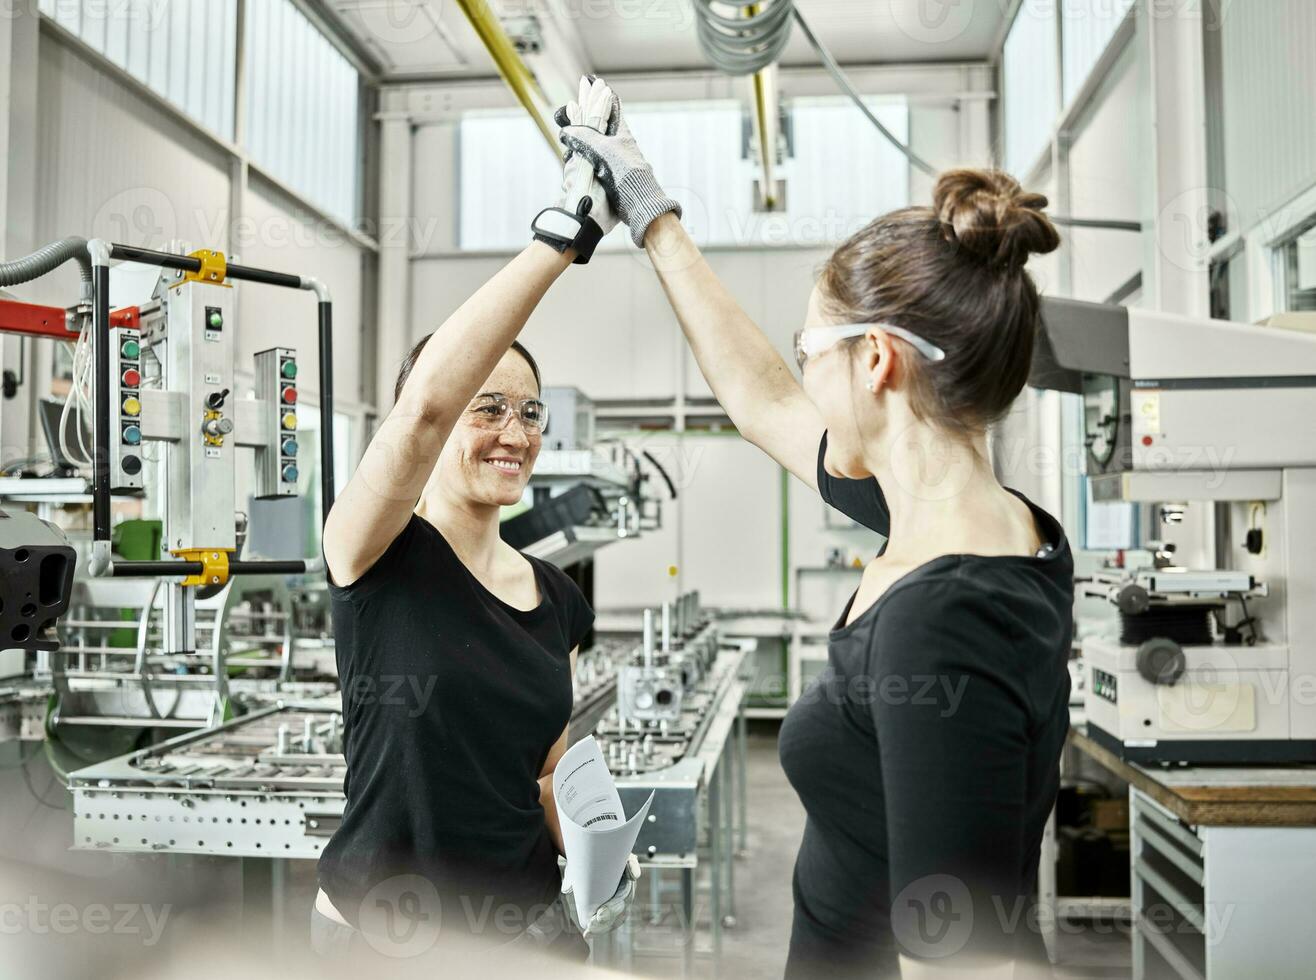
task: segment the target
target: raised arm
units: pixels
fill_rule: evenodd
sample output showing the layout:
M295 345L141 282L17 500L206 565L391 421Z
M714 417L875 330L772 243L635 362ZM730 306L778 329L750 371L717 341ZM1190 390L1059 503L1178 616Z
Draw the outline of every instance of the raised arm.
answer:
M574 251L559 252L535 240L498 272L446 320L423 349L397 401L376 432L349 483L335 501L324 528L323 549L332 580L339 585L350 585L373 565L405 525L457 419L515 339L547 289L572 262Z
M818 447L824 431L823 420L783 358L722 284L675 215L669 212L655 219L648 227L643 242L701 371L718 400L743 437L761 449L808 486L816 490Z
M372 567L405 526L458 418L514 341L549 287L572 262L587 263L597 242L615 226L617 219L589 161L576 155L564 165L562 193L555 206L542 210L531 223L534 241L489 280L442 324L423 348L395 404L372 439L357 470L331 510L324 529L323 548L331 580L346 587ZM579 99L562 110L570 123L603 127L611 111L611 94L582 82Z
M787 366L757 325L753 323L720 282L680 223L680 205L665 195L623 119L619 101L613 98L613 115L606 132L578 124L563 127L561 139L574 152L593 162L621 219L629 226L635 245L646 248L702 372L740 433L812 488L816 489L816 459L825 425ZM593 84L612 94L599 79Z

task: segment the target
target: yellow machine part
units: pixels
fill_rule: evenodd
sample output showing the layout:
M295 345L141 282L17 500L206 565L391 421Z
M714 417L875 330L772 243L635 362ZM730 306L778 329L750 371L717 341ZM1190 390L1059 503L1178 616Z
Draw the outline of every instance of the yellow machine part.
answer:
M201 259L201 269L195 272L183 272L180 278L184 281L195 281L230 286L226 281L227 269L227 262L224 254L216 250L202 249L191 252L189 257Z
M200 561L203 567L201 574L188 576L180 584L184 586L197 586L224 585L228 580L231 549L205 549L195 548L175 550L171 552L175 557L185 561Z

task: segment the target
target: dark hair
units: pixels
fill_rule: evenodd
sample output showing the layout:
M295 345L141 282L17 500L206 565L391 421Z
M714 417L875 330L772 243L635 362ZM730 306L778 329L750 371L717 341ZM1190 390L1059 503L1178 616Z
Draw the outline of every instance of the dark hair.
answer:
M912 358L909 371L911 406L917 415L956 433L980 432L1007 411L1028 379L1041 305L1036 287L1024 266L1030 254L1052 252L1061 242L1055 228L1041 210L1049 203L1043 195L1025 192L1012 176L997 170L959 169L941 174L935 185L932 207L909 207L877 218L837 248L823 268L819 282L824 310L851 323L886 322L906 328L945 350L946 360L934 363Z
M403 388L427 342L433 334L431 333L421 338L408 353L401 364L394 389L394 398L395 402L399 399ZM542 392L542 382L539 368L536 361L526 348L517 341L513 341L510 348L521 356L531 368L537 388Z

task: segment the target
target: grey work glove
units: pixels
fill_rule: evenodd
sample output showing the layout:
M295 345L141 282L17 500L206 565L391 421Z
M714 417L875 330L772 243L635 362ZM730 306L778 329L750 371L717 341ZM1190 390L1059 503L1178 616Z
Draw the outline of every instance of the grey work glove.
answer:
M583 264L588 262L598 242L616 226L618 218L609 203L607 193L594 171L593 163L581 155L569 153L564 163L562 193L555 206L540 212L532 223L533 237L561 252L572 246L577 252L576 263ZM569 103L557 112L571 124L601 130L607 129L613 110L614 98L606 86L595 86L589 77L582 77L578 101Z
M602 89L610 97L613 110L606 130L573 123L565 107L558 110L554 118L562 128L559 138L569 148L572 157L580 156L589 160L608 193L610 202L620 218L629 227L634 244L642 249L645 232L650 223L664 213L673 212L680 218L682 211L680 204L666 195L655 179L652 168L641 152L622 115L620 101L600 79L594 79L590 90Z
M569 917L585 938L611 932L623 922L633 901L641 870L636 854L631 854L628 858L618 887L614 895L595 910L588 921L584 923L579 922L574 896L571 888L563 887L562 899Z

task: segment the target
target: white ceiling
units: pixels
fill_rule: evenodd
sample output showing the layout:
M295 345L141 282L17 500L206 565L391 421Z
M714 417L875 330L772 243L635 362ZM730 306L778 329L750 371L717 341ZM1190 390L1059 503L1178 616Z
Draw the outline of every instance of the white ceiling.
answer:
M842 64L876 64L986 60L1011 0L795 0L817 34ZM599 73L667 71L710 67L697 42L691 0L488 0L498 16L515 16L534 11L542 21L551 18L562 37ZM324 0L326 5L371 54L386 75L427 75L478 78L493 76L492 62L456 3L442 0ZM779 63L788 66L816 66L817 58L797 29Z

